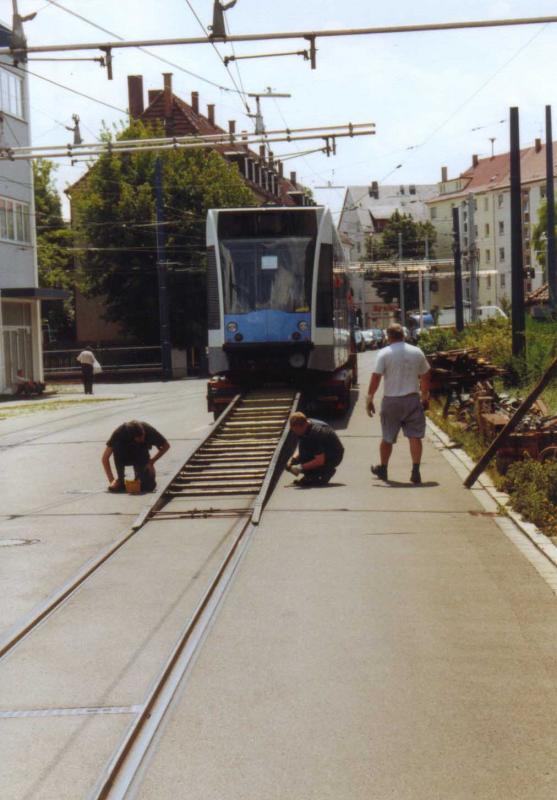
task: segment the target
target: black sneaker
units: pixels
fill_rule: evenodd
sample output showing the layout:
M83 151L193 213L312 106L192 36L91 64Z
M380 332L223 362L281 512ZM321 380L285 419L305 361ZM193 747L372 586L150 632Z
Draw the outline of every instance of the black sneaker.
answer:
M386 465L378 464L380 465L371 466L371 472L378 478L385 481L388 481L388 471Z
M422 482L419 465L414 465L412 469L412 474L411 472L410 480L413 484L420 485Z

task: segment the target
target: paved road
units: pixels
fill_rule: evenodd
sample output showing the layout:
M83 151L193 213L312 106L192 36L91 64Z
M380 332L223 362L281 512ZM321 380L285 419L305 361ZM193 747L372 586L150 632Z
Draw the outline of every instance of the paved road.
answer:
M0 606L0 637L10 628L74 574L79 567L129 527L146 502L145 497L113 496L106 493L106 481L99 458L112 429L124 421L136 418L148 421L166 435L171 444L171 450L159 464L160 481L174 472L212 421L205 408L205 380L166 383L98 384L94 398L118 398L109 402L71 406L55 411L41 411L0 421L0 456L3 462L0 477L0 567L2 575L2 602ZM11 545L12 540L29 541L28 545Z
M411 486L406 445L396 447L389 486L376 480L368 473L379 443L379 421L367 419L361 401L348 419L337 425L347 454L330 487L306 490L293 487L290 475L283 475L255 536L153 748L134 795L142 800L286 800L508 800L552 800L555 796L557 600L547 584L478 502L478 492L467 492L441 452L429 442L425 449L423 487ZM150 522L111 563L0 665L0 758L5 776L0 795L15 800L84 799L121 739L160 662L166 656L233 530L234 520ZM124 402L102 412L110 417L82 418L78 433L60 430L36 445L22 428L4 455L47 447L61 451L65 480L89 477L95 496L67 497L63 480L53 479L52 500L60 526L60 542L45 544L46 552L57 553L46 583L70 570L69 544L79 535L86 516L82 500L94 518L132 515L137 498L107 497L97 461L107 429L133 412ZM153 404L133 413L186 438L207 421L196 383L157 388ZM20 576L33 597L42 585L38 575L25 575L25 552L38 570L32 546L16 549ZM38 531L49 516L14 490L14 509L19 504L30 521L39 516ZM80 441L90 445L88 470L71 470ZM374 356L366 353L361 360L363 394ZM11 586L10 593L23 608L26 602ZM187 405L187 423L175 409ZM76 513L79 530L67 528Z

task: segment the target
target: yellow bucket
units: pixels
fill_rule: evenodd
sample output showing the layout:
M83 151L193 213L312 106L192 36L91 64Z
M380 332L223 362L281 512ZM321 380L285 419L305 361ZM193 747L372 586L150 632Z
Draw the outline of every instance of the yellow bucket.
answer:
M141 483L139 479L125 479L125 486L126 492L133 495L137 495L141 493Z

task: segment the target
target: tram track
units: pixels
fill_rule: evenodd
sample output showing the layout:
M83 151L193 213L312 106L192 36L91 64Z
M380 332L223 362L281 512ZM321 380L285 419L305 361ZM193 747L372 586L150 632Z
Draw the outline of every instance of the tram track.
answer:
M232 538L208 579L194 611L190 612L170 654L152 681L148 696L134 707L134 718L90 796L95 798L124 797L172 700L175 690L188 668L214 614L251 540L276 476L282 450L288 436L288 417L298 407L299 396L292 391L269 390L236 397L189 458L119 540L101 552L0 642L0 661L9 655L69 599L150 521L178 520L233 517L237 519Z

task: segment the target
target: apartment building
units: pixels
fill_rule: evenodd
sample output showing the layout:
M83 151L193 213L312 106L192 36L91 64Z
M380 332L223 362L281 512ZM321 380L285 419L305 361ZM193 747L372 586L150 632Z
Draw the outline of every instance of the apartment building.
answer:
M456 206L459 210L461 245L463 256L464 300L470 300L469 258L471 251L475 251L478 287L478 302L482 305L500 304L511 296L510 166L510 154L506 153L481 159L474 154L471 167L455 179L448 179L447 169L443 166L437 197L428 200L430 218L438 233L438 254L448 256L452 250L452 211ZM534 145L521 150L521 158L523 259L525 291L530 292L539 288L544 281L545 265L539 264L532 246L532 230L538 219L537 212L546 195L546 150L540 139L536 139ZM557 151L554 142L554 158Z
M22 369L25 375L38 380L42 380L41 299L57 299L66 295L55 290L39 289L36 251L32 173L30 161L0 161L0 394L12 391L17 370ZM0 58L0 147L23 146L30 144L28 85L25 73L13 65L10 58ZM0 23L0 47L9 46L10 28Z

